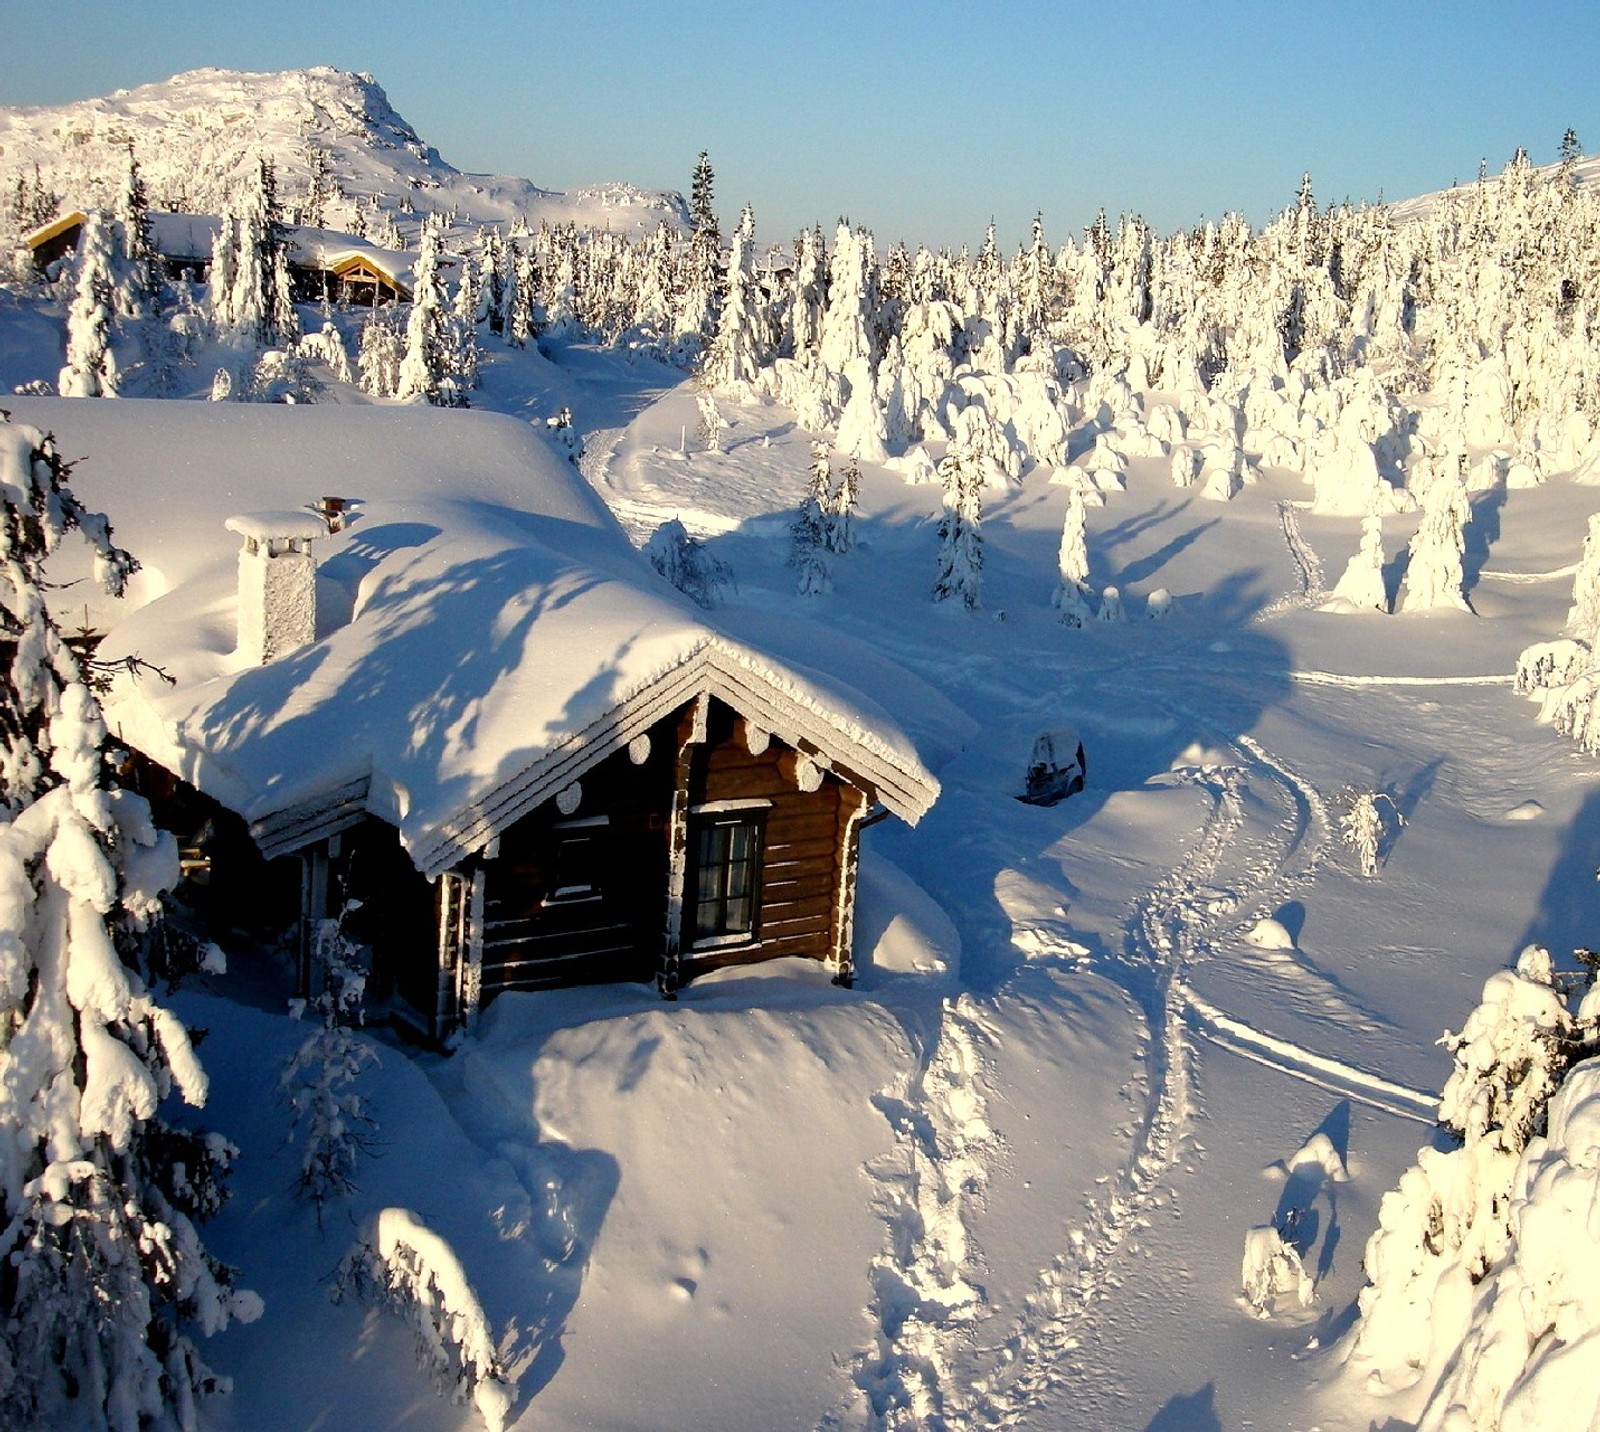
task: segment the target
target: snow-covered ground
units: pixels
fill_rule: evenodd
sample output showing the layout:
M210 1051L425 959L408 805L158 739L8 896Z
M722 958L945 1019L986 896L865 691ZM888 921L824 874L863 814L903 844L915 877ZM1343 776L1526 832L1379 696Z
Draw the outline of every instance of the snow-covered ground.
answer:
M832 593L801 600L785 561L812 440L782 407L723 403L720 452L702 450L695 393L656 365L576 347L497 357L484 374L483 404L535 418L569 403L588 439L583 471L637 542L674 515L734 569L737 585L714 618L735 633L859 682L920 742L945 791L918 829L879 825L865 839L857 990L837 991L817 968L786 963L697 980L673 1006L636 986L504 996L451 1059L386 1046L367 1082L381 1134L352 1204L317 1221L290 1193L298 1158L272 1085L306 1030L284 1016L273 973L246 962L177 998L214 1080L206 1120L242 1145L232 1204L207 1229L208 1246L266 1298L266 1315L207 1348L236 1391L207 1410L209 1426L258 1429L476 1426L476 1412L435 1398L398 1320L328 1295L327 1278L370 1211L410 1207L453 1245L520 1380L512 1425L533 1428L1019 1427L1045 1429L1364 1428L1416 1412L1337 1376L1379 1198L1427 1140L1449 1058L1434 1042L1465 1019L1486 976L1534 939L1560 954L1593 940L1594 872L1600 861L1600 766L1545 728L1509 683L1517 651L1560 630L1584 528L1600 490L1566 483L1477 495L1466 565L1473 611L1389 616L1318 611L1325 581L1358 546L1359 519L1312 515L1301 479L1270 471L1226 505L1172 485L1164 459L1133 459L1126 489L1089 513L1091 582L1121 588L1129 620L1066 629L1049 606L1066 491L1038 476L986 497L983 607L972 614L931 603L940 491L866 464L855 552L834 559ZM1239 1292L1246 1232L1292 1216L1317 1288L1309 1307L1258 1319ZM1017 801L1035 736L1070 723L1088 748L1088 790L1050 809ZM1369 880L1336 832L1343 789L1385 791L1403 819ZM116 453L93 451L64 416L57 429L90 504ZM176 465L173 486L118 526L128 541L186 480ZM7 316L4 352L32 353L32 330ZM1176 598L1166 621L1145 616L1156 588ZM1418 518L1385 523L1392 558Z

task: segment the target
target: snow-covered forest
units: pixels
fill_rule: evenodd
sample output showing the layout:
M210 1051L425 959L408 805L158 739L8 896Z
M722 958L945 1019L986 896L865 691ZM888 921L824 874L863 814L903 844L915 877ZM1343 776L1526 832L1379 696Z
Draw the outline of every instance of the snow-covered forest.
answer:
M992 224L969 251L931 250L840 223L769 237L748 207L726 222L707 153L691 168L688 199L615 184L567 195L451 169L392 109L372 78L319 69L272 77L205 71L67 110L0 114L0 381L6 388L0 926L0 1190L7 1232L0 1426L373 1426L843 1428L1599 1428L1595 938L1600 801L1600 170L1568 130L1554 166L1527 160L1398 206L1320 202L1312 177L1259 229L1235 214L1165 235L1129 214L1001 252ZM175 844L118 783L100 698L157 673L80 661L68 632L119 621L114 597L52 581L79 532L100 585L136 608L182 580L181 563L138 571L141 542L183 553L186 492L244 462L176 412L187 402L484 410L522 420L605 501L649 580L740 640L791 644L814 666L872 686L944 787L926 821L864 838L854 990L788 960L708 973L669 1005L640 985L505 993L451 1052L411 1048L366 1000L361 944L340 916L316 932L323 983L296 1001L283 951L188 919ZM1084 788L1058 804L1030 803L1039 751L1069 753L1068 730L1087 751ZM450 436L421 430L398 463L447 471ZM351 296L344 255L391 283L372 305ZM103 414L109 400L150 400L141 439ZM52 256L55 220L76 213L72 244Z

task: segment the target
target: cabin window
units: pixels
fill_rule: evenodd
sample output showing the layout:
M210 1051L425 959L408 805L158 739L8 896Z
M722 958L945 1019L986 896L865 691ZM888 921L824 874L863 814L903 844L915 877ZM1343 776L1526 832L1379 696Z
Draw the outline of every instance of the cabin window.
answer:
M559 823L553 829L554 845L551 858L548 888L543 904L550 905L602 899L607 852L608 819L604 817Z
M693 816L690 845L695 857L692 947L700 949L751 942L756 936L759 908L760 871L766 813L764 806L730 810L709 810Z

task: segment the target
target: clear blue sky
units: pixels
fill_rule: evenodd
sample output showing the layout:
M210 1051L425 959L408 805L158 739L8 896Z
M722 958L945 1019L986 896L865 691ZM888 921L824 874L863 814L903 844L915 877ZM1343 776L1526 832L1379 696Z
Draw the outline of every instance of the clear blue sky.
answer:
M1546 163L1570 124L1587 150L1600 153L1600 4L1397 0L1133 0L1095 4L755 0L649 4L615 0L454 3L272 0L187 4L133 0L69 0L50 6L0 0L0 31L7 54L0 103L47 104L107 93L206 65L259 71L322 64L374 73L398 111L457 168L519 174L556 189L609 178L684 190L698 150L710 151L724 223L751 202L761 240L786 241L806 222L848 216L890 239L976 245L992 215L1008 248L1021 240L1038 209L1054 242L1089 222L1097 209L1139 212L1163 231L1237 208L1257 223L1289 202L1305 169L1319 199L1402 197L1473 178L1483 157L1496 172L1518 144Z

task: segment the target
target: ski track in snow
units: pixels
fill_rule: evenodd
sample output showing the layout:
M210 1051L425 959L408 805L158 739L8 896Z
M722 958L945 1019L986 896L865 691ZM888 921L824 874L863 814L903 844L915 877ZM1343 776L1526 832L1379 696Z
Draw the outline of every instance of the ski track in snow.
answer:
M1266 606L1255 618L1258 623L1270 620L1287 612L1316 606L1327 598L1324 570L1321 560L1305 540L1300 530L1299 513L1309 504L1290 500L1280 500L1277 505L1282 532L1297 574L1297 590L1282 595Z

